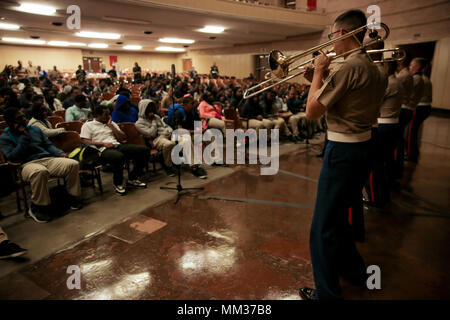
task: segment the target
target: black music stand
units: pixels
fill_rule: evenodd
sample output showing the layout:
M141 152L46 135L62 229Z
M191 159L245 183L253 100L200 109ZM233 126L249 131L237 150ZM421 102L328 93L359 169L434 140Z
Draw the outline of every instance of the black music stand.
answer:
M175 187L171 187L163 186L159 188L162 190L176 190L177 192L176 200L175 200L174 204L177 204L181 196L187 194L191 191L196 190L204 190L204 188L202 187L190 188L184 188L181 183L181 168L182 164L181 164L177 166L177 186ZM172 92L171 96L172 100L172 105L175 105L174 95L175 73L175 67L173 63L172 65L172 84L171 82ZM178 144L178 137L177 135L175 143ZM174 182L169 182L172 183Z

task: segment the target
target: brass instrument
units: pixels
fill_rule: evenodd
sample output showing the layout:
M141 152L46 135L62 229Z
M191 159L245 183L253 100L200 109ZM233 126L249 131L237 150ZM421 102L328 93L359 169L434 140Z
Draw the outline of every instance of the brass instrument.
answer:
M306 72L305 66L312 64L316 58L315 57L303 62L296 66L291 68L291 64L300 59L307 57L316 52L323 52L323 50L336 42L353 36L368 29L370 30L369 37L372 39L366 43L361 45L357 48L348 51L339 55L331 52L327 54L333 60L347 56L354 52L356 52L366 48L380 41L384 41L389 35L390 31L386 24L382 23L378 24L369 24L362 26L343 35L316 46L305 51L291 56L286 56L277 50L270 52L269 57L269 64L271 71L266 76L266 80L246 90L245 91L243 97L245 99L255 96L280 84L290 80ZM383 37L379 36L376 27L381 27L385 33ZM300 71L290 75L290 73L299 69L304 69ZM278 79L280 80L265 87L269 83Z

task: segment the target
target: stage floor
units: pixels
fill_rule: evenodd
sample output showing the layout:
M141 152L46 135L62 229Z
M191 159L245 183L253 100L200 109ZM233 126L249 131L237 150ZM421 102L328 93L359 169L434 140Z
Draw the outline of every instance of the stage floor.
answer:
M314 285L309 250L309 233L321 160L300 146L280 158L280 172L274 176L260 176L259 166L242 166L235 168L233 172L206 185L205 190L185 197L176 205L171 201L148 208L100 233L0 279L0 299L236 299L300 299L297 288ZM366 242L357 245L367 265L379 265L381 270L381 290L360 289L342 281L344 297L350 299L448 299L450 295L450 277L448 270L450 259L450 205L449 200L450 182L449 119L430 118L424 131L424 141L434 141L422 143L420 163L416 166L407 163L401 191L393 193L393 203L388 209L378 210L366 209ZM68 277L67 268L72 265L79 266L81 273L81 289L68 290L66 283ZM446 129L446 138L440 137Z

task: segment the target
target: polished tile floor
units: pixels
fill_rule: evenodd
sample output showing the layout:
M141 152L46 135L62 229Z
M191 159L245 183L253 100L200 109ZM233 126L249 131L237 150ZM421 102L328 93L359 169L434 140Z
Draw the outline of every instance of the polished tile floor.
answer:
M280 173L274 176L261 176L258 166L239 166L229 175L206 185L205 190L186 196L176 205L171 201L147 209L104 232L0 279L0 298L49 299L299 299L298 288L302 286L313 286L312 270L309 252L309 231L321 162L312 151L300 146L297 150L280 158ZM450 277L448 273L450 260L448 245L450 238L450 152L447 141L437 143L422 142L420 163L416 166L407 164L401 190L393 194L393 203L389 208L381 210L366 209L367 242L357 245L367 265L378 265L381 270L381 290L358 289L342 281L344 297L350 299L448 299L450 295ZM81 289L67 289L67 267L78 266L81 272ZM448 128L449 119L430 119L428 123ZM424 141L434 138L424 129Z

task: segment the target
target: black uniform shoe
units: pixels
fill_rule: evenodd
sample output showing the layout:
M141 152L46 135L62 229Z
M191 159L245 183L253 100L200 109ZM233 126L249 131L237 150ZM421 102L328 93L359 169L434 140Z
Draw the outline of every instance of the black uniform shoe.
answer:
M202 179L206 179L207 178L207 174L205 170L201 167L197 166L198 167L193 167L191 170L192 174L198 178Z
M172 177L174 177L176 175L174 171L171 167L165 167L164 170L167 176Z
M39 223L46 223L50 221L51 217L45 212L44 207L35 205L31 203L29 210L26 214L25 212L25 217L30 218L34 220Z
M27 250L14 243L7 240L6 240L0 243L0 259L4 259L11 258L19 257L27 252Z
M315 290L311 288L305 287L299 289L299 293L303 301L304 300L317 300L317 298L315 296Z

